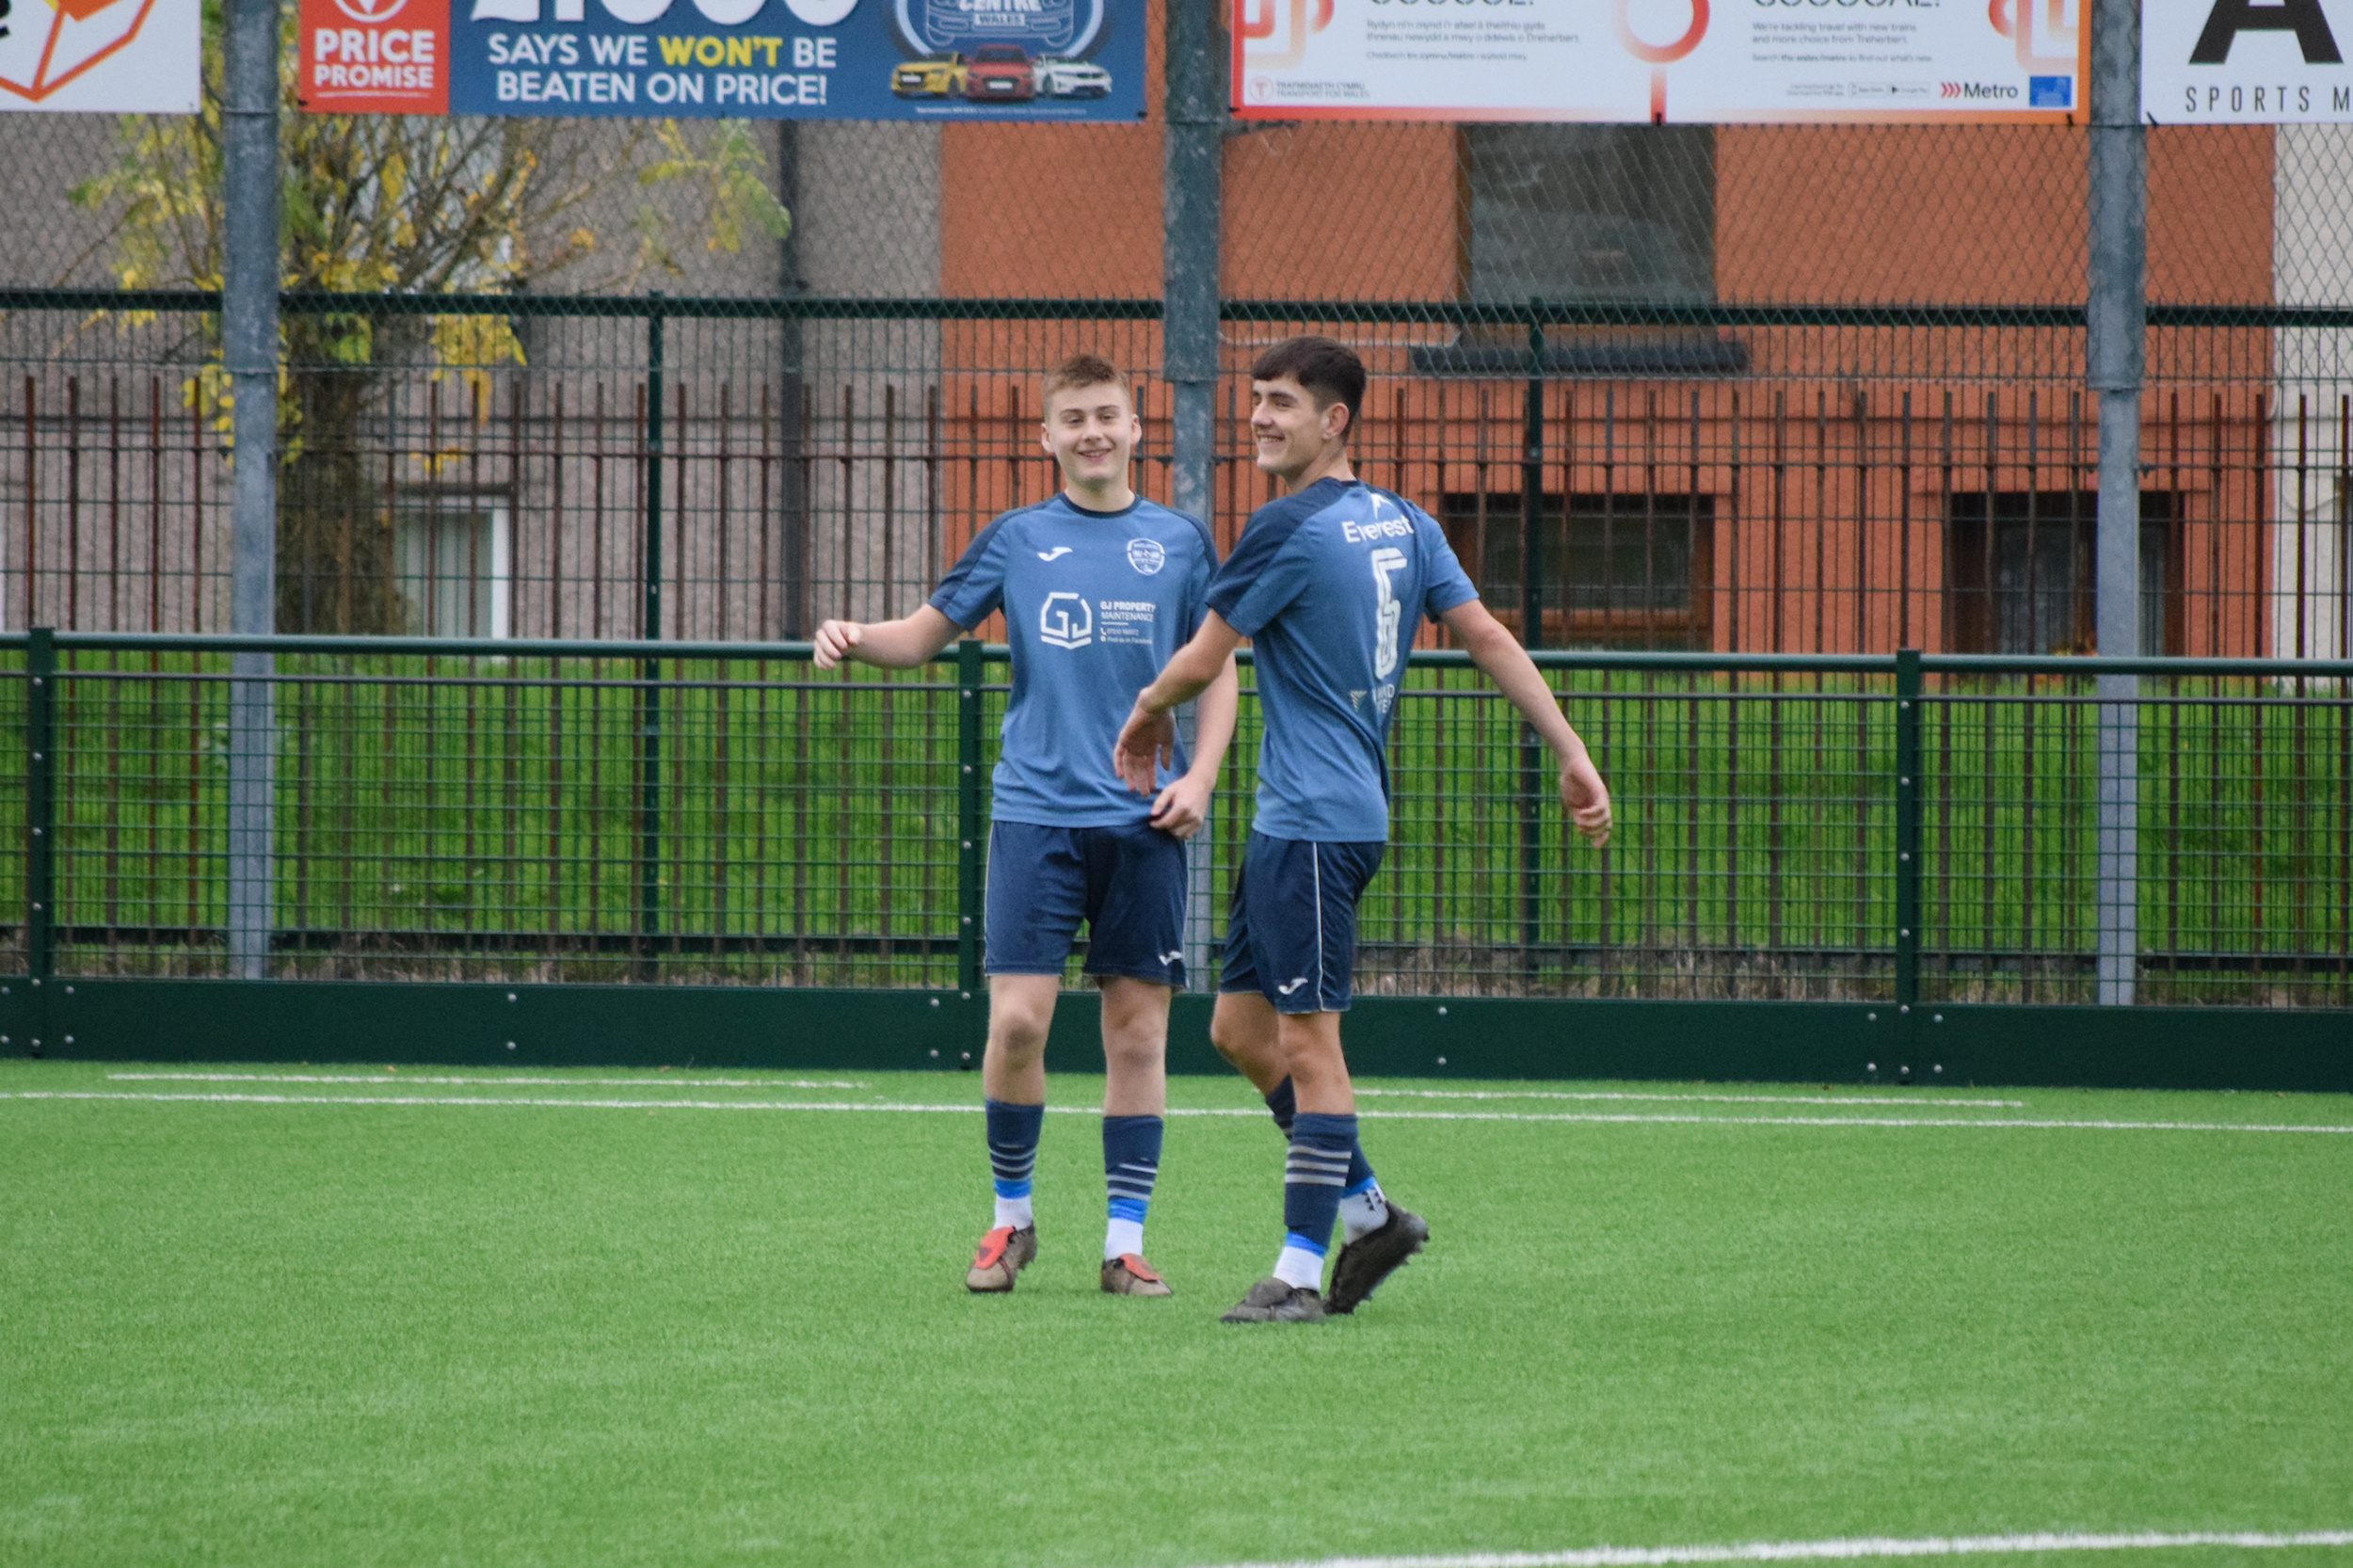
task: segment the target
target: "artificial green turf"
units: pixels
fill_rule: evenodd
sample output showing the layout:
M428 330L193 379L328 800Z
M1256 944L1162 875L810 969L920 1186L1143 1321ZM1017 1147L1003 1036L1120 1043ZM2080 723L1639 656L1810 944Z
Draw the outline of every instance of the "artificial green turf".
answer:
M1038 1172L1044 1253L1009 1299L968 1297L959 1272L987 1210L978 1116L960 1114L0 1100L0 1562L33 1564L1180 1564L1311 1556L2054 1529L2284 1530L2353 1527L2352 1134L1369 1119L1366 1142L1392 1192L1432 1216L1433 1245L1352 1321L1237 1330L1213 1320L1273 1259L1281 1145L1263 1116L1173 1118L1149 1249L1178 1292L1166 1302L1103 1298L1095 1288L1101 1173L1094 1122L1051 1115ZM977 1102L972 1077L858 1078L858 1090L659 1087L467 1086L146 1082L95 1065L0 1062L0 1090ZM2024 1091L2020 1109L1954 1107L1937 1116L2353 1124L2347 1099ZM1417 1099L1389 1096L1366 1109L1899 1117L1905 1107ZM1179 1105L1251 1107L1238 1079L1177 1081ZM1060 1080L1056 1103L1085 1105L1097 1081Z

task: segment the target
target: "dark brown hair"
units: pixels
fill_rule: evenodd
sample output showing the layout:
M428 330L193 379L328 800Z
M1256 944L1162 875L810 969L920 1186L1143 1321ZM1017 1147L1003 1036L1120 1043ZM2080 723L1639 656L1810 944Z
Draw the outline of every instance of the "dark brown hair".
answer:
M1343 439L1353 435L1368 378L1363 362L1353 351L1338 342L1320 335L1290 338L1265 350L1252 364L1250 374L1254 380L1294 379L1314 398L1320 410L1337 401L1347 408L1349 417Z

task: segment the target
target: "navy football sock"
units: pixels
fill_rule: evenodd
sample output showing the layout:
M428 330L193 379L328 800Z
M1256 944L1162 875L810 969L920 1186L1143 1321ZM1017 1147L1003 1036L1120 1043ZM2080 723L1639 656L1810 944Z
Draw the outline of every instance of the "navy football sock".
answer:
M1296 1111L1296 1096L1292 1079L1287 1076L1273 1090L1267 1092L1263 1097L1277 1126L1288 1139L1291 1136ZM1359 1144L1353 1141L1346 1182L1346 1191L1353 1195L1369 1190L1374 1184L1374 1174Z
M1278 1128L1288 1140L1291 1135L1296 1110L1296 1096L1292 1079L1287 1076L1274 1088L1264 1095L1263 1098Z
M1157 1115L1106 1115L1101 1122L1109 1215L1104 1254L1107 1260L1130 1253L1142 1256L1143 1228L1156 1179L1163 1140L1163 1119Z
M1032 1176L1043 1124L1044 1105L1026 1105L991 1099L984 1099L984 1125L996 1195L994 1225L1032 1226Z
M1284 1187L1285 1244L1275 1271L1276 1276L1296 1287L1320 1288L1321 1264L1335 1224L1356 1131L1356 1116L1301 1112L1294 1117Z

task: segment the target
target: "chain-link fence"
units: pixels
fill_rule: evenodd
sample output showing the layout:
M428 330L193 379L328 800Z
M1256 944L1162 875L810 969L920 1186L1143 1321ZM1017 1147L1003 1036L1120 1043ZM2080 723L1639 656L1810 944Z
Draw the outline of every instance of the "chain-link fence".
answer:
M277 623L284 632L493 636L797 637L828 614L875 618L910 610L982 522L1057 483L1036 439L1041 370L1080 348L1107 353L1139 378L1144 489L1167 500L1170 406L1150 305L484 298L294 304L284 409ZM2066 314L1942 308L1896 315L1823 307L1292 306L1229 304L1212 519L1222 548L1273 489L1250 460L1245 368L1258 346L1302 330L1353 342L1375 374L1353 450L1362 470L1437 515L1489 600L1548 647L1737 651L2082 652L2093 648L2096 414ZM205 313L191 309L103 310L95 294L76 312L15 311L0 332L50 331L47 352L8 367L0 450L9 504L0 536L0 617L16 626L194 632L224 628L229 583L227 435ZM2353 369L2338 362L2345 329L2223 325L2162 327L2142 425L2141 650L2180 656L2337 657L2348 650Z
M2087 295L2087 131L2064 126L1630 126L1243 121L1228 125L1223 170L1223 291L1231 297L1524 303L1528 298L1649 304L2080 305ZM676 130L608 120L416 121L287 115L299 127L406 125L410 157L461 145L489 165L528 157L535 169L513 216L520 243L489 269L535 292L978 298L1153 298L1160 293L1161 123L1156 93L1151 117L1136 125L692 123ZM2149 293L2159 306L2353 305L2353 127L2153 126L2149 129ZM0 161L0 204L18 220L0 262L0 287L104 287L201 281L217 236L163 232L141 184L166 173L217 178L204 155L154 146L161 120L45 114L12 120L10 158ZM776 241L729 203L742 180L759 183L793 215L790 234ZM305 168L323 199L350 199L350 173Z

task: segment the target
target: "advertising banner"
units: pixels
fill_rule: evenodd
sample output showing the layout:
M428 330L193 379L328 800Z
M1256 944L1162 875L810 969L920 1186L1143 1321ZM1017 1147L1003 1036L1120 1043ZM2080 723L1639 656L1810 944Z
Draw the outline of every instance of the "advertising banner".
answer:
M301 0L300 105L307 111L615 117L881 120L1134 120L1144 114L1144 0Z
M2061 122L2083 118L2089 66L2088 0L1234 0L1231 104L1244 118L1733 123L1791 121L1871 122L1976 120Z
M2353 122L2353 68L2346 64L2345 49L2353 43L2353 0L2169 0L2144 8L2142 104L2144 116L2155 123L2239 123Z
M200 72L200 0L0 0L0 110L187 114L199 109Z

